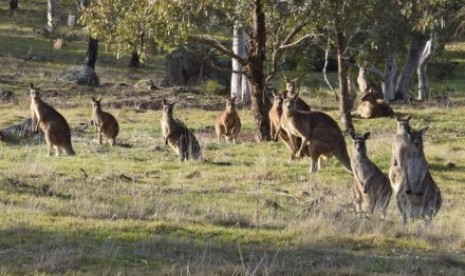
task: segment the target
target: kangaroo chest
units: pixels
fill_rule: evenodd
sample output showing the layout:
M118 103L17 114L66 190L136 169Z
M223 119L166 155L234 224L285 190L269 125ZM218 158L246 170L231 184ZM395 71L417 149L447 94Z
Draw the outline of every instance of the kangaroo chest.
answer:
M353 160L352 165L355 174L360 181L364 181L371 177L371 176L375 174L375 169L373 165L369 159L361 157L358 157Z

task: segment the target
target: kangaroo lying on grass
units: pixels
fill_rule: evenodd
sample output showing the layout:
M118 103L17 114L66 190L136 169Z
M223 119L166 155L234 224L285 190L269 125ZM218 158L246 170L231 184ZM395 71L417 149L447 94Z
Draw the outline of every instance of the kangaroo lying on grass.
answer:
M397 187L396 199L399 209L402 214L404 225L410 218L423 218L428 225L437 213L442 205L442 198L440 190L431 176L426 158L424 154L423 141L423 136L429 127L426 127L419 130L407 129L407 135L406 146L401 154L401 158L397 160L397 167L390 171L390 177L392 185ZM395 162L392 166L396 167Z
M303 154L304 150L308 147L310 152L311 161L310 172L317 172L320 166L318 162L320 156L330 157L334 155L344 166L348 170L352 172L349 155L348 155L345 141L341 131L337 123L328 115L322 112L301 112L297 110L296 105L297 93L296 97L286 98L283 104L283 111L280 122L280 126L275 137L276 140L279 133L283 130L289 134L293 148L296 148L296 137L303 139L301 145L295 156L299 159Z
M101 105L101 97L97 100L92 96L91 98L93 103L92 104L92 113L93 123L97 132L98 142L101 146L102 142L102 135L103 135L112 142L109 143L113 146L115 145L115 139L119 132L119 126L117 121L115 117L111 114L102 110Z
M361 118L368 119L379 117L391 117L395 114L392 109L388 103L382 99L378 99L374 93L370 92L363 95L360 99L361 102L357 108L356 116Z
M226 141L231 141L235 144L238 136L241 130L241 121L238 113L235 108L235 103L236 97L224 99L226 104L225 109L219 116L216 121L215 127L216 135L217 133L218 142L221 142L221 138L224 136Z
M367 157L366 141L370 136L370 131L362 135L350 134L354 142L354 155L351 161L352 169L354 175L352 189L355 208L358 215L369 215L373 214L375 210L380 210L382 219L386 218L387 209L389 205L392 193L389 178Z
M296 136L296 148L291 142L288 133L282 129L277 136L276 136L278 129L279 131L281 117L283 110L283 95L273 92L273 104L269 112L270 130L271 137L277 141L276 137L278 137L288 148L291 154L290 156L291 160L295 158L295 155L298 149L300 148L302 139ZM309 156L309 149L307 146L304 150L303 156Z
M30 83L31 106L32 122L33 132L37 134L39 125L44 134L47 145L48 155L53 156L53 147L55 150L55 154L57 157L63 148L67 155L75 155L71 142L71 133L70 128L65 118L52 107L41 100L39 88Z
M170 146L178 155L181 161L188 160L192 160L203 159L201 149L199 144L193 133L189 130L185 124L179 120L175 119L173 116L173 107L175 103L170 103L165 99L163 99L163 115L161 121L161 126L165 143L165 144Z

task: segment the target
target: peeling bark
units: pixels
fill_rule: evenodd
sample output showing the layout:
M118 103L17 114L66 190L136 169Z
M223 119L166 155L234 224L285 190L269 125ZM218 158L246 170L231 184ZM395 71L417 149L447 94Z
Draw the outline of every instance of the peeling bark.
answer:
M432 31L430 38L427 42L425 46L422 54L420 58L417 70L418 84L418 100L424 100L428 99L429 95L429 87L427 73L427 67L428 63L434 54L437 44L436 34Z

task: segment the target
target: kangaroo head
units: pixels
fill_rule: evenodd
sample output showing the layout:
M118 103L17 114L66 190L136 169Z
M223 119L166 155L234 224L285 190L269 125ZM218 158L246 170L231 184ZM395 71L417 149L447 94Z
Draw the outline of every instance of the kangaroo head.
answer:
M289 97L290 96L294 95L297 91L297 84L298 78L291 80L288 78L286 78L286 89L288 93Z
M283 96L281 94L274 92L273 93L273 105L277 106L278 107L282 107L283 103Z
M289 93L285 99L284 98L283 105L283 112L285 113L292 112L296 110L296 101L299 95L299 93L295 94L297 95L290 96Z
M235 102L237 97L235 96L236 97L229 98L225 98L226 107L225 105L225 107L228 112L230 112L234 110L235 108Z
M350 132L350 135L353 140L356 151L361 154L366 154L366 140L370 138L371 134L370 132L367 132L361 135L358 135L354 132Z
M404 117L396 116L397 124L397 133L398 135L407 134L411 129L409 122L412 117L410 114Z
M164 97L163 100L163 113L168 115L172 115L173 113L173 107L175 103L173 102L174 103L169 103Z
M95 97L91 96L92 104L93 109L100 109L101 107L101 96L99 99L93 98Z
M424 127L424 128L417 130L410 129L407 133L407 135L412 145L416 148L422 150L423 148L423 137L424 133L428 130L429 127Z
M32 99L40 99L40 91L39 87L36 87L32 84L34 83L30 83L30 94Z

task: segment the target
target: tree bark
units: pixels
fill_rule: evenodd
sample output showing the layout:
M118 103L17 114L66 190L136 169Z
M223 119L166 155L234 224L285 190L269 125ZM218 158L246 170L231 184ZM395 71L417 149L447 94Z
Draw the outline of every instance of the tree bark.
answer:
M139 68L141 64L140 59L140 57L138 53L136 52L138 51L133 51L135 52L132 52L131 58L129 64L130 67L135 68Z
M386 54L386 63L384 73L384 80L382 83L382 89L384 97L385 100L389 101L394 100L395 96L395 79L397 68L396 60L396 56L394 52L389 50Z
M244 67L244 71L248 77L248 81L251 92L251 99L252 109L259 133L258 134L258 140L270 140L268 112L271 107L271 104L265 92L265 80L263 64L265 60L266 34L265 15L262 9L263 4L261 0L254 0L252 6L253 6L252 11L252 33L250 37L249 53L246 64Z
M18 7L18 0L10 0L10 10L13 11L17 9Z
M338 63L338 76L340 91L340 102L339 100L341 120L343 132L347 133L354 130L352 119L350 111L350 102L348 85L347 78L347 72L348 68L347 64L344 60L344 52L347 45L346 38L343 31L339 29L336 32L337 61Z
M427 73L427 66L429 61L434 54L436 47L437 43L436 38L436 34L432 31L430 38L427 42L420 58L417 70L418 84L418 100L424 100L428 99L429 95L429 87Z
M54 33L58 24L58 7L57 0L48 0L47 3L47 29L49 33Z
M399 76L396 85L395 95L395 99L404 99L408 98L409 94L410 87L412 79L418 66L419 60L428 39L428 37L423 34L416 32L411 35L411 41L409 53L408 57L400 75Z
M230 93L231 97L238 97L241 93L242 74L240 72L242 71L242 67L238 60L232 57L232 69ZM242 28L239 27L237 23L235 23L233 29L232 51L237 55L240 56L241 45L240 45L242 38Z
M98 50L98 41L97 39L89 38L88 48L87 50L86 57L85 61L86 65L94 69L95 71L95 65L97 60Z

